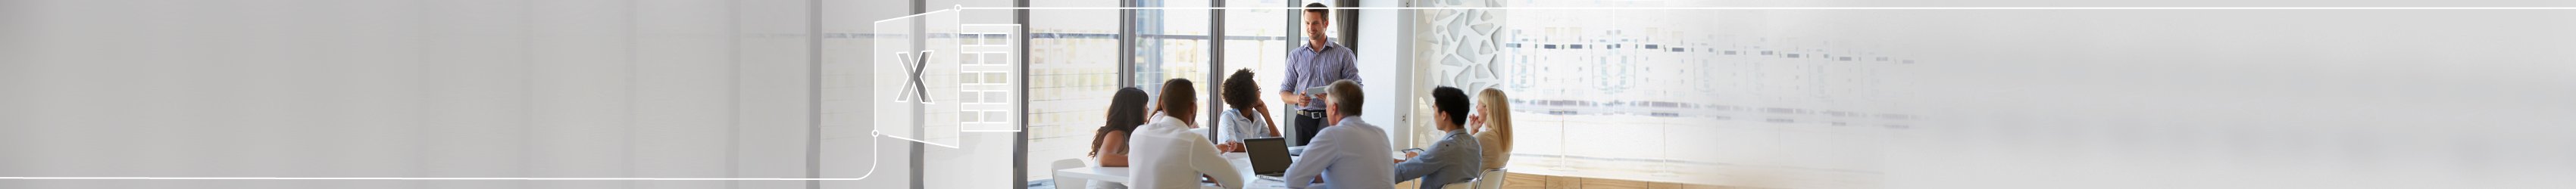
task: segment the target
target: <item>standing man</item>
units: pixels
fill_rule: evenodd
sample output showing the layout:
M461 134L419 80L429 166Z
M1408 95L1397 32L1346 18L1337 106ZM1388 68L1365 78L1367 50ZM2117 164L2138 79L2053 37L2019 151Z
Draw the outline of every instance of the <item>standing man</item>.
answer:
M1304 6L1304 29L1308 42L1302 48L1293 49L1289 56L1285 77L1279 88L1281 99L1291 106L1295 106L1297 111L1293 116L1293 124L1296 135L1295 146L1303 146L1308 144L1320 130L1320 126L1333 123L1325 122L1325 103L1313 101L1310 96L1301 95L1304 89L1329 85L1333 82L1341 80L1361 81L1354 62L1354 53L1346 47L1331 42L1325 32L1326 27L1330 25L1329 7L1319 3L1310 3Z

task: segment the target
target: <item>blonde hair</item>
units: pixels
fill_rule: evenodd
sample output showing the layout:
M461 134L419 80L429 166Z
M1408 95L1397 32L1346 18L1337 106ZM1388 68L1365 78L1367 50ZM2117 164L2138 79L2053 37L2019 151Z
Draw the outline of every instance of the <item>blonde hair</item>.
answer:
M1480 91L1476 99L1477 103L1483 105L1479 110L1486 114L1482 117L1486 128L1490 128L1482 132L1495 132L1496 140L1500 142L1498 150L1511 151L1513 141L1512 138L1513 134L1510 119L1510 109L1508 103L1508 97L1500 90L1491 88L1487 88Z

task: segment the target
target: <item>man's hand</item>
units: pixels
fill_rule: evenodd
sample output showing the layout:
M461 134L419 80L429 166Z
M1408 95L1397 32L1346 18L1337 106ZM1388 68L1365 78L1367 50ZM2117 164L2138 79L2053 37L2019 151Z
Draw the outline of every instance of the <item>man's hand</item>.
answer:
M1417 152L1408 151L1404 153L1403 159L1394 159L1393 162L1396 163L1400 163L1398 164L1405 162L1405 161L1416 157L1420 154Z
M1244 152L1244 144L1239 142L1225 142L1227 143L1220 144L1216 146L1221 152Z
M1290 92L1281 92L1281 99L1285 102L1291 105L1304 105L1309 99L1302 95L1298 95Z

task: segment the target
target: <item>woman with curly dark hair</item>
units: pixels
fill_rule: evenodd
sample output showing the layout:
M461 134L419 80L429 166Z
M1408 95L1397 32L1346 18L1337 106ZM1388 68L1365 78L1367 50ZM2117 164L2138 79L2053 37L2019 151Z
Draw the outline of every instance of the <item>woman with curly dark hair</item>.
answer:
M1260 97L1262 91L1257 83L1253 80L1254 76L1249 69L1239 69L1222 82L1220 87L1221 99L1228 106L1216 120L1220 123L1225 132L1217 132L1218 141L1226 143L1219 148L1231 151L1241 151L1240 144L1246 139L1259 138L1278 137L1279 131L1270 114L1270 110L1266 104Z

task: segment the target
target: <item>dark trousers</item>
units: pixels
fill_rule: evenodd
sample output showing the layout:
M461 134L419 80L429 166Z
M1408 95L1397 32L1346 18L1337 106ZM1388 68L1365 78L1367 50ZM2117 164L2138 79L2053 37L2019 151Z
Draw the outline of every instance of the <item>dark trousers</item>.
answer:
M1294 146L1305 146L1312 140L1322 127L1330 125L1332 123L1323 123L1325 111L1321 110L1299 110L1296 115L1292 115L1294 122L1294 129L1297 134Z

